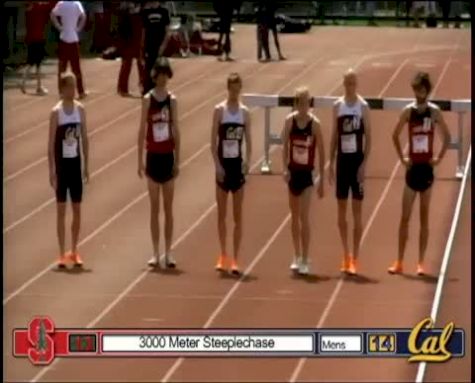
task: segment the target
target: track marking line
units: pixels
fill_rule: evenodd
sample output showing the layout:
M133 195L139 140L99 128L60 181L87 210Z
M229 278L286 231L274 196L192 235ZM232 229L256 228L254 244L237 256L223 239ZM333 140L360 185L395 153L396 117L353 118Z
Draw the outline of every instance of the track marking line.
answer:
M362 245L377 214L386 196L398 170L402 163L398 159L389 179L366 225L361 238L360 245ZM317 328L321 328L325 322L333 306L344 283L344 279L340 279L332 293L316 327ZM298 363L291 376L289 382L291 383L295 383L302 370L307 358L300 358ZM452 52L439 76L438 80L433 89L432 97L434 96L447 70L452 58L453 52ZM403 151L407 150L408 145L407 143ZM453 46L451 50L455 50ZM381 97L382 93L378 96Z

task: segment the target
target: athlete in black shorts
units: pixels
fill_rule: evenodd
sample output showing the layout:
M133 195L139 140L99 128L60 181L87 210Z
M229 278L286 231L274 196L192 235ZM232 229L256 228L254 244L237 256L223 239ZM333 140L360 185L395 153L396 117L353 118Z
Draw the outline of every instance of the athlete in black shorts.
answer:
M179 172L180 148L180 136L178 126L177 101L174 95L168 91L167 84L173 73L167 58L162 57L158 59L152 69L151 76L156 86L143 98L141 119L138 137L138 173L140 178L146 173L148 180L148 187L151 206L151 218L150 222L152 241L154 253L148 264L152 267L160 266L172 268L176 267L176 263L171 254L171 250L173 234L173 211L174 181ZM160 192L161 190L164 203L165 219L165 253L159 259L159 214ZM146 142L146 161L144 164L144 146Z
M74 100L75 92L75 78L72 73L61 74L60 80L61 100L52 110L50 117L50 123L48 153L50 184L55 191L57 202L57 230L60 252L58 263L58 268L64 268L68 259L72 260L75 266L82 266L82 261L77 251L80 226L80 217L83 188L83 179L86 183L89 177L88 168L89 149L86 124L86 114L83 105ZM72 233L72 251L67 255L65 251L65 218L66 206L68 191L71 199L73 210ZM84 166L82 170L82 161L81 148L84 156Z
M364 196L364 181L366 165L371 145L371 135L368 103L357 93L357 76L351 69L345 73L343 81L345 95L336 101L333 110L333 129L330 152L330 163L329 180L332 185L335 180L335 158L336 160L336 195L338 206L338 226L344 249L341 271L354 276L357 272L357 263L362 232L362 203ZM352 208L354 221L353 252L350 252L348 244L348 233L346 217L347 205L350 189L352 196Z
M402 213L399 229L399 237L398 258L387 271L392 274L402 273L404 253L407 242L409 221L416 195L420 195L420 228L419 257L416 272L419 276L425 274L423 263L428 241L429 209L433 180L434 180L433 167L438 165L444 156L450 141L450 137L448 129L440 109L434 104L428 101L428 97L432 89L432 85L428 74L422 72L417 74L412 82L412 87L415 95L416 101L405 107L395 128L393 135L393 139L398 155L406 169L406 185L403 192ZM407 157L403 155L403 150L399 140L403 127L408 124L409 152ZM440 134L442 145L439 155L434 157L433 144L435 129Z
M234 228L234 253L231 262L231 272L237 275L241 274L237 263L240 248L242 229L242 207L244 192L245 175L248 171L248 166L251 155L250 114L248 108L240 102L240 94L242 87L242 78L236 73L231 73L227 80L228 96L226 100L216 105L213 116L211 139L211 149L216 169L216 194L218 213L218 231L221 249L216 266L217 271L224 271L227 267L228 257L226 248L226 210L228 193L232 192L233 196ZM244 139L246 143L246 156L243 160L242 145Z
M289 203L292 221L292 235L295 253L290 269L306 276L309 272L308 255L310 239L310 229L309 216L314 175L315 151L318 147L320 179L317 190L319 197L323 199L324 189L323 185L324 159L324 150L320 124L316 116L309 111L310 103L310 96L307 88L300 88L296 90L295 101L295 111L289 114L286 118L282 135L283 149L284 179L288 185L289 191Z

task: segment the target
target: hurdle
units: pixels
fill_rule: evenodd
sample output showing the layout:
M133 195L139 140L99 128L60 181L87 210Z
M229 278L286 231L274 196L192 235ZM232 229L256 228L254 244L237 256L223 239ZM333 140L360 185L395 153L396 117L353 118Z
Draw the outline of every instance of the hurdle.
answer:
M253 94L243 94L243 102L250 107L264 108L264 158L260 169L262 174L272 174L270 155L271 146L276 145L282 145L281 136L271 132L271 113L274 108L281 107L285 107L292 108L294 100L292 96ZM455 178L459 180L463 179L464 169L463 153L464 133L464 120L466 113L471 111L471 99L461 99L459 100L431 100L429 101L439 106L442 111L457 113L458 117L457 126L457 133L455 138L451 138L448 150L457 150L457 164L455 172ZM401 110L406 106L414 101L414 99L406 98L365 98L371 110ZM338 97L312 97L311 102L311 107L316 108L332 108Z

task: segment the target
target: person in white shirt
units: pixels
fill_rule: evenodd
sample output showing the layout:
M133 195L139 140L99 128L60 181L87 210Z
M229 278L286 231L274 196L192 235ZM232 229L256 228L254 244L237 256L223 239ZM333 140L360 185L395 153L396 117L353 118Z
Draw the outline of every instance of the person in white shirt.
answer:
M58 67L58 84L62 73L66 72L68 63L70 63L72 71L76 78L77 88L80 100L86 97L86 93L83 81L80 64L79 37L79 33L84 27L86 20L86 15L80 1L59 1L51 12L51 20L53 24L60 32L60 40L58 50L58 56L59 60Z

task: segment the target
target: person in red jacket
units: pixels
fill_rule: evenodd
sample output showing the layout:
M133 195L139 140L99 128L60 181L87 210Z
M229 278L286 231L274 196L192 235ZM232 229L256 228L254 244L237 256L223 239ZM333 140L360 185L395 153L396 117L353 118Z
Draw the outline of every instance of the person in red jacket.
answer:
M36 66L36 80L37 84L36 91L37 95L46 95L48 92L46 88L42 86L41 79L41 65L44 59L45 53L45 30L49 20L49 13L51 9L51 4L47 1L29 1L26 8L26 37L25 41L27 45L27 64L23 73L23 77L20 89L24 93L26 93L26 81L32 67Z

